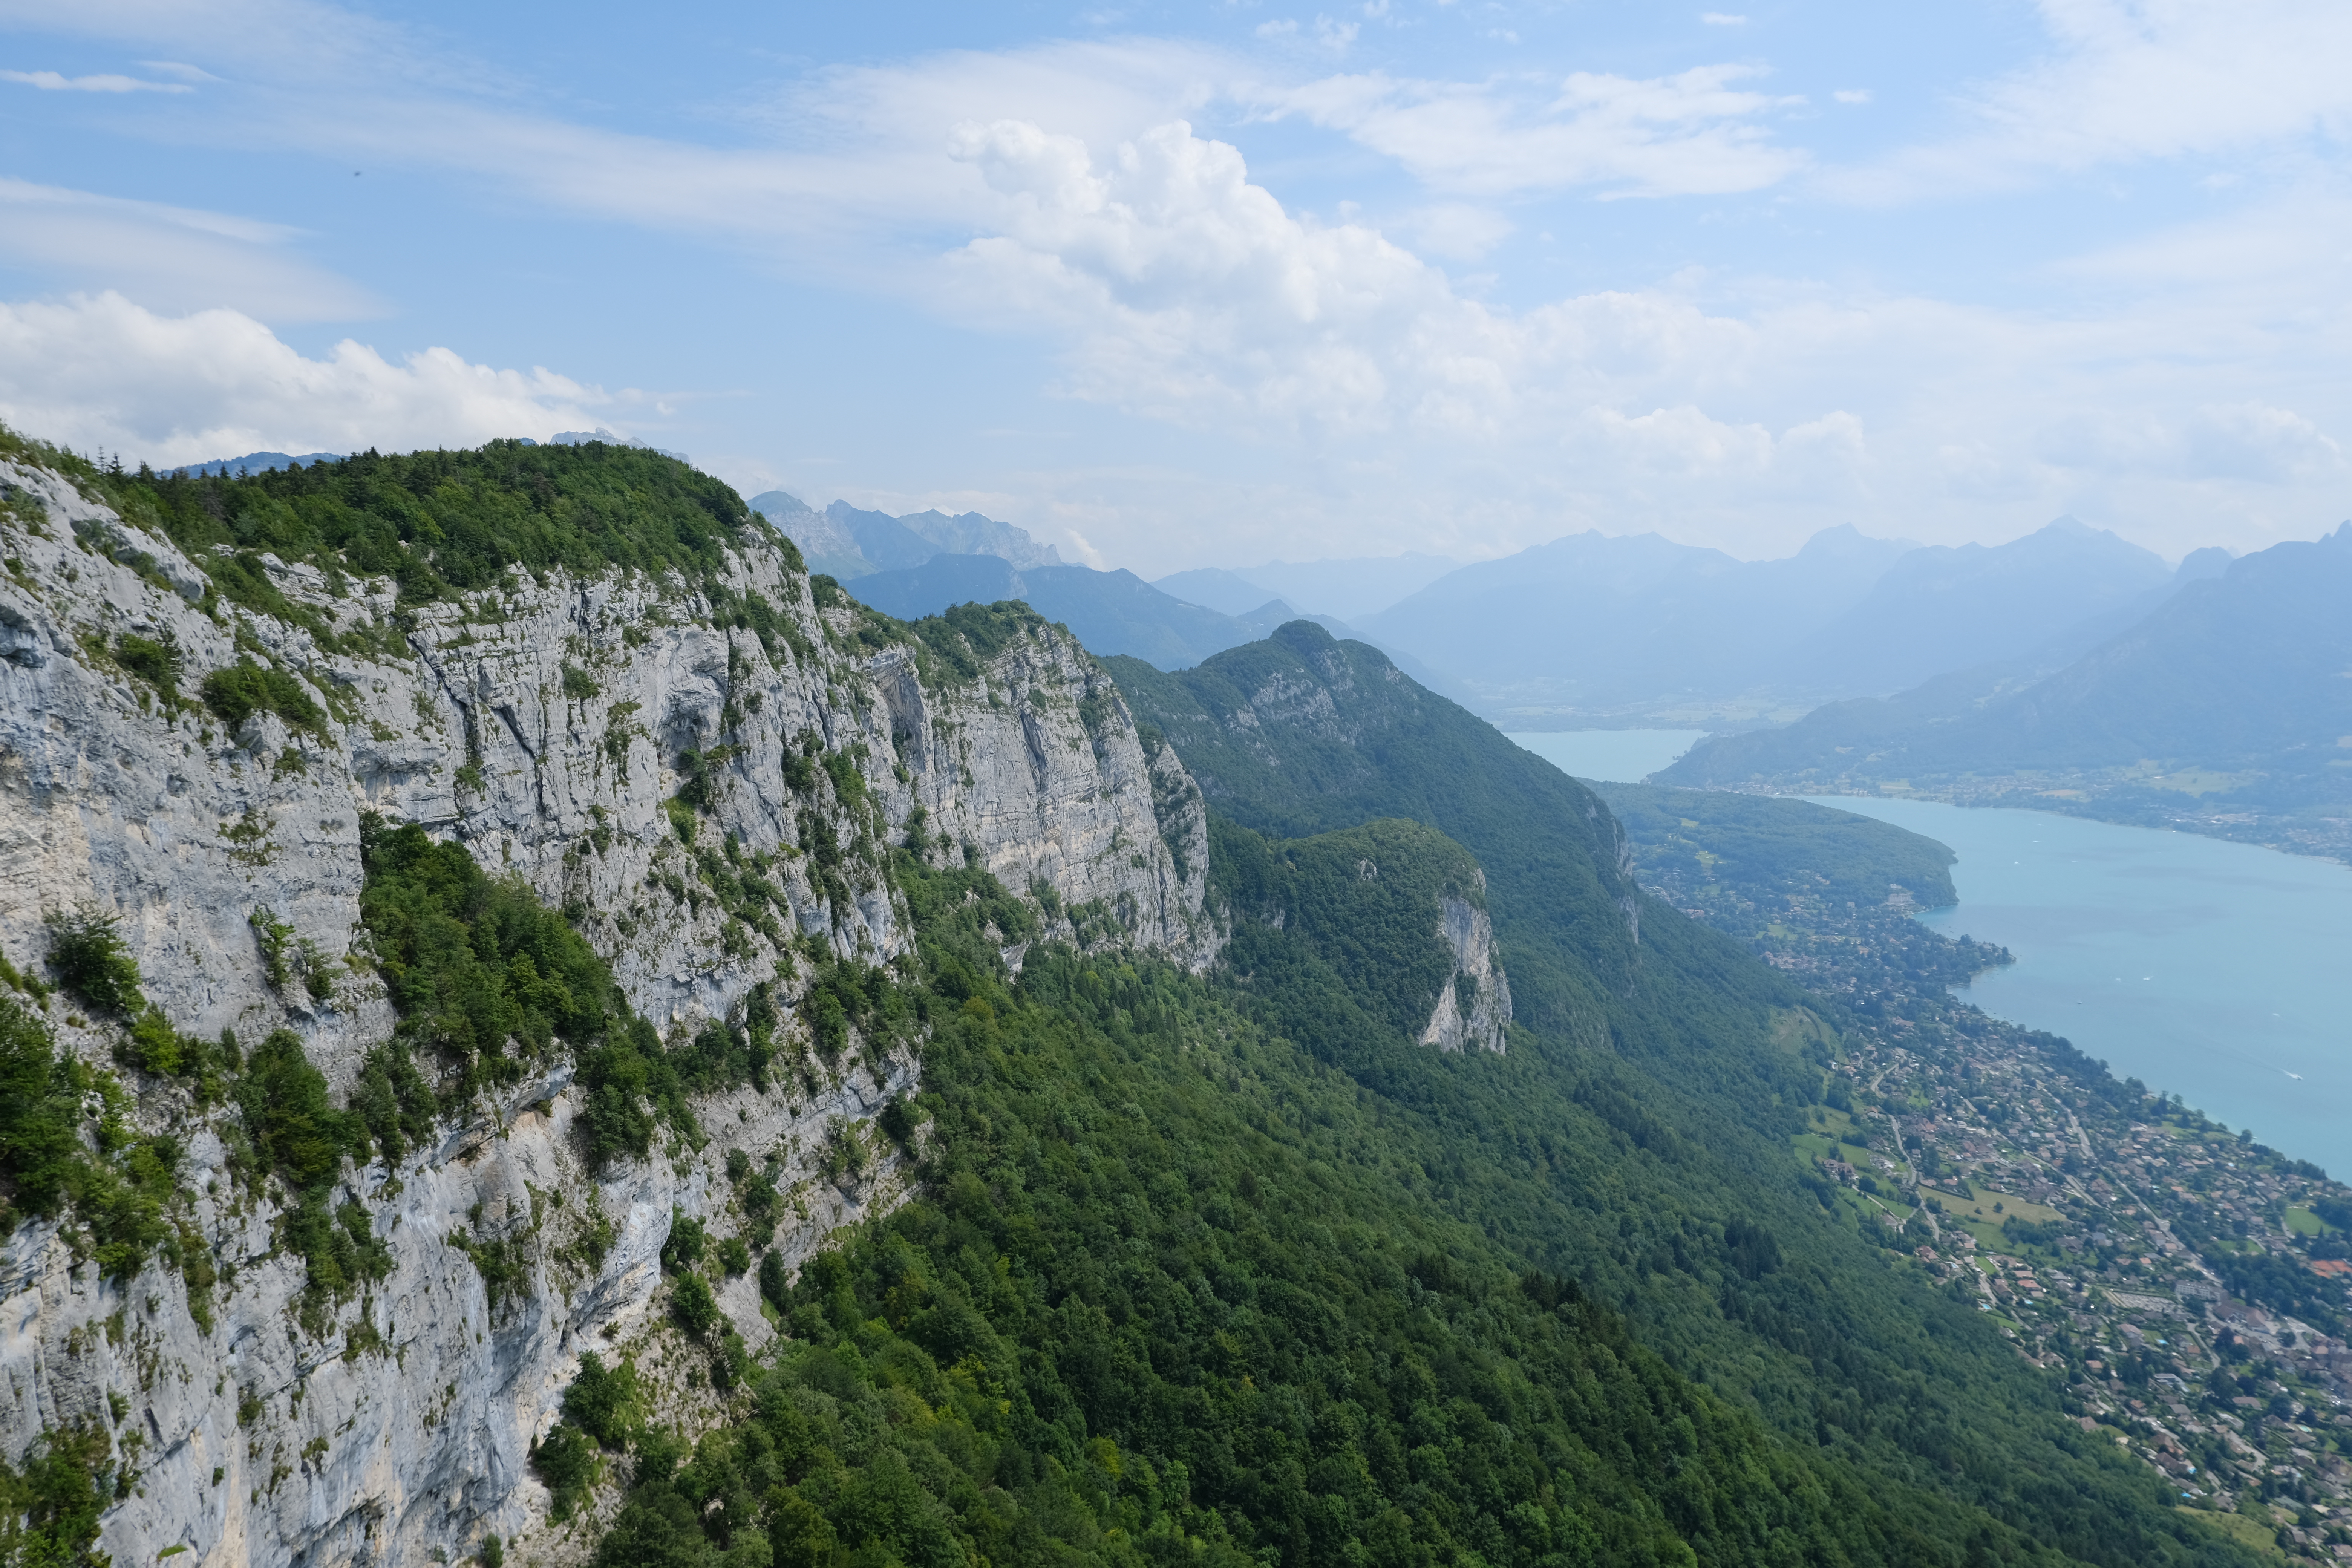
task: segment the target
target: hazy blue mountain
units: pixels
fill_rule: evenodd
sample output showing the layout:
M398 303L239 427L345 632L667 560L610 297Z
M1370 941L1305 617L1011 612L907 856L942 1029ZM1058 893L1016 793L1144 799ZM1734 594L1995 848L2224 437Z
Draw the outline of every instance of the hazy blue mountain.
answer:
M828 513L816 510L786 491L773 490L753 497L748 504L795 542L813 573L824 573L843 581L866 576L876 569L863 553L854 534Z
M941 554L994 556L1020 568L1061 564L1055 548L1034 541L1026 531L972 511L952 517L934 510L901 517L856 508L837 500L819 512L784 490L772 490L751 498L750 504L794 539L814 569L846 582L878 572L916 568Z
M941 552L939 546L887 513L854 508L838 499L824 508L825 514L856 541L861 552L877 572L916 567Z
M1782 679L1794 686L1881 693L1903 689L1937 674L2027 655L2074 626L2119 611L2145 613L2172 584L2174 574L2161 558L2107 531L2063 517L2032 534L1997 546L1927 547L1910 551L1887 567L1861 599L1791 646L1779 666Z
M1258 639L1272 627L1176 599L1127 571L1100 572L1082 565L1053 564L1019 570L999 556L980 554L939 554L914 567L876 573L858 579L851 590L859 600L886 614L911 621L966 602L1024 601L1040 615L1068 626L1088 649L1100 653L1130 655L1162 668L1187 668L1218 651ZM1284 621L1296 618L1286 606L1265 606Z
M1787 728L1704 742L1656 778L1666 784L1875 790L1890 785L1976 800L2029 795L2037 804L2134 821L2161 821L2338 853L2351 840L2343 825L2352 807L2352 523L2315 542L2288 542L2236 561L2211 577L2215 557L2200 552L2174 574L2189 580L2134 626L2058 671L2022 682L1994 668L1946 677L1893 698L1833 703Z
M691 465L691 459L684 453L656 447L642 439L624 437L600 426L593 430L557 432L549 438L549 445L579 446L601 442L606 444L655 451L662 455Z
M1340 558L1298 563L1275 561L1257 566L1235 569L1233 574L1258 586L1263 592L1309 610L1357 622L1374 615L1455 569L1459 563L1440 555L1408 552L1392 556Z
M935 547L941 553L997 555L1018 568L1062 564L1055 548L1036 542L1026 531L972 511L950 517L935 510L898 517L895 521Z
M1800 637L1860 602L1895 562L1915 547L1899 542L1871 539L1846 526L1817 533L1795 557L1747 563L1718 551L1676 543L1655 534L1609 536L1594 531L1566 537L1502 559L1462 567L1364 623L1364 630L1459 679L1490 713L1515 710L1604 713L1651 705L1710 701L1769 685L1774 662Z
M321 452L294 455L273 451L258 451L241 456L184 466L172 471L195 476L231 475L280 470L297 465L306 467L320 462L339 460L347 454Z
M1268 591L1237 573L1220 568L1202 568L1174 574L1153 581L1154 586L1175 597L1233 616L1243 616L1268 601Z

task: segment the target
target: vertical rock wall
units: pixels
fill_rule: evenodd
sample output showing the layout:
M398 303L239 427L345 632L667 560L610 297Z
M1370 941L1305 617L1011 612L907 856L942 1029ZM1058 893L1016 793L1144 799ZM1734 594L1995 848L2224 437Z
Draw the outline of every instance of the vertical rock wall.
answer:
M1419 1038L1421 1044L1452 1051L1479 1048L1499 1053L1506 1051L1506 1028L1512 1016L1507 977L1495 959L1492 924L1486 910L1463 898L1447 896L1440 903L1439 933L1454 953L1454 971Z
M788 1008L832 955L887 963L908 950L906 912L885 874L887 847L916 830L931 858L981 863L1048 910L1055 934L1207 961L1205 819L1172 752L1147 759L1117 690L1067 634L1032 620L985 657L946 662L849 605L824 608L779 542L750 537L727 570L728 605L643 574L511 576L500 589L394 618L393 588L263 559L277 589L331 624L345 650L328 652L302 627L208 597L205 564L130 526L55 474L0 462L0 951L37 971L48 914L85 907L118 919L151 997L187 1034L293 1029L339 1099L395 1022L358 927L362 815L418 823L563 910L611 964L632 1006L667 1032L729 1016L764 982ZM847 1058L697 1107L709 1142L592 1175L570 1133L580 1099L562 1066L476 1111L397 1166L348 1171L334 1202L357 1204L394 1259L389 1278L339 1302L321 1332L299 1321L304 1264L277 1243L275 1202L243 1192L227 1169L225 1110L195 1112L181 1087L114 1064L120 1025L82 1019L60 995L45 1011L62 1047L121 1074L142 1125L181 1136L186 1233L223 1273L202 1329L182 1270L158 1260L127 1281L105 1281L54 1224L26 1224L0 1246L0 1457L16 1462L47 1430L96 1422L124 1479L99 1546L129 1563L182 1546L198 1564L457 1561L488 1531L554 1551L527 1453L553 1418L582 1351L647 1335L674 1207L731 1232L726 1150L778 1158L789 1212L775 1243L796 1261L833 1229L898 1201L904 1171L868 1123L887 1098L916 1087L916 1061ZM122 634L175 644L191 699L206 673L248 658L298 675L330 717L315 733L259 714L234 731L194 701L172 710L118 658ZM270 981L256 937L259 910L313 944L337 978L330 999ZM719 1300L754 1345L769 1334L749 1279L733 1279ZM495 1301L467 1247L496 1245L520 1269ZM677 807L684 767L703 773L701 812ZM724 889L740 872L775 890L765 902ZM734 613L753 594L777 612L772 622ZM847 1139L868 1155L847 1163L818 1158Z

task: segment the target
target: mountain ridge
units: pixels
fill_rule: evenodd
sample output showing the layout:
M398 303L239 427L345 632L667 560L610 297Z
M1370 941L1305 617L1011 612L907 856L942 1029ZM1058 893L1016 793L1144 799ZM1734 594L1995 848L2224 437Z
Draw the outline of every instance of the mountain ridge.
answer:
M2314 542L2291 542L2232 561L2219 576L2203 575L2213 561L2135 624L2055 671L2030 680L1971 671L1891 698L1828 706L1784 730L1709 739L1658 775L1657 783L1723 787L1929 792L1985 803L2002 799L2276 841L2283 847L2341 855L2352 847L2352 837L2330 827L2352 799L2341 737L2352 731L2352 638L2338 607L2352 592L2352 523Z

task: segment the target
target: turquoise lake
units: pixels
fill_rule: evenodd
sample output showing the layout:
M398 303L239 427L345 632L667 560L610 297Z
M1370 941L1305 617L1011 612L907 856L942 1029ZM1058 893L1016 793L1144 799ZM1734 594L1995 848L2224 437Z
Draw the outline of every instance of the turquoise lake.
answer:
M1577 778L1635 784L1677 759L1707 732L1701 731L1644 730L1595 730L1546 732L1507 732L1507 738Z
M1958 807L1935 802L1818 796L1818 804L1874 816L1937 839L1954 850L1958 906L1920 915L1931 927L2004 945L2018 962L1980 977L1958 994L1991 1015L2065 1037L2122 1077L2136 1077L2279 1150L2352 1177L2352 867L2185 834L2126 826L2033 811ZM1635 783L1680 756L1702 733L1677 730L1515 732L1509 738L1579 778Z
M2136 1077L2283 1152L2352 1176L2352 867L2185 834L2116 826L2043 813L1872 798L1821 797L1817 803L1873 816L1937 839L1954 850L1958 907L1920 916L1931 927L2005 945L2018 962L1980 977L1958 994L1992 1015L2065 1037L2122 1077Z

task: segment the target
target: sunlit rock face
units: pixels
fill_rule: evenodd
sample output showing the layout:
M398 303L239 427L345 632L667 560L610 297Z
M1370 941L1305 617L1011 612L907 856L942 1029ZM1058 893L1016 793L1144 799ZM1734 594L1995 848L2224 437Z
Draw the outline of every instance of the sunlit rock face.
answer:
M568 1054L441 1128L432 1146L344 1173L333 1198L389 1250L389 1273L306 1313L304 1264L281 1236L284 1193L234 1175L235 1107L194 1108L184 1088L122 1064L121 1021L85 1018L63 993L37 1005L63 1048L120 1077L134 1128L173 1131L183 1151L170 1247L127 1280L106 1280L57 1223L25 1224L0 1248L0 1455L13 1462L64 1427L102 1430L116 1497L97 1546L119 1563L289 1563L458 1562L492 1532L552 1560L578 1554L583 1536L547 1525L548 1497L528 1463L587 1350L642 1356L657 1408L689 1426L714 1406L706 1370L665 1343L660 1252L679 1213L722 1237L748 1229L725 1166L730 1150L773 1167L783 1206L772 1243L795 1266L836 1226L886 1210L906 1193L905 1152L873 1126L884 1105L919 1086L916 1056L856 1043L828 1065L793 1010L829 959L889 964L909 954L908 912L886 875L891 847L914 842L935 864L981 864L1039 906L1048 935L1208 963L1217 943L1202 909L1207 846L1200 795L1168 748L1149 757L1110 679L1065 632L1028 619L1000 646L947 659L844 601L825 605L782 541L761 533L729 558L725 585L779 612L763 637L671 578L513 574L499 590L396 615L393 585L262 559L278 591L334 628L337 652L298 626L210 595L207 568L41 468L0 467L0 952L37 973L50 915L83 910L114 917L150 998L184 1034L253 1041L291 1028L339 1104L396 1021L359 925L363 818L415 823L562 910L609 963L630 1005L667 1035L735 1018L763 983L782 1013L782 1057L765 1091L744 1087L696 1104L701 1143L665 1136L646 1160L586 1168ZM234 729L192 699L205 675L244 658L295 675L324 717L313 727L259 712ZM121 665L124 634L178 649L180 705ZM754 1351L773 1333L749 1275L721 1282L718 1301ZM273 981L264 938L302 947L327 982ZM775 896L754 916L718 889L729 869L755 866Z

